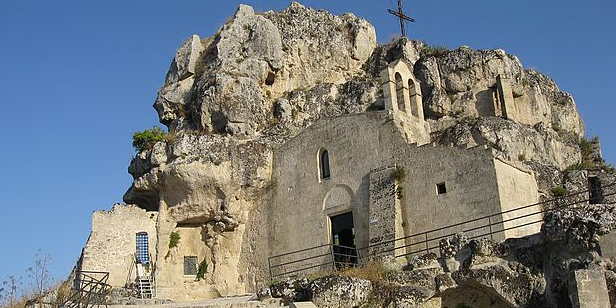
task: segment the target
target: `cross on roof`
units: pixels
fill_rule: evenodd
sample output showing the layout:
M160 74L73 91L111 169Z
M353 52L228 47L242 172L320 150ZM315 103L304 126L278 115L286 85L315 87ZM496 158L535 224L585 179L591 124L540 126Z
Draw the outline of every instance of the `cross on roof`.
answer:
M388 12L396 16L400 19L400 23L402 35L404 37L406 37L406 33L405 24L406 21L412 22L416 21L414 19L409 16L405 15L402 8L402 1L398 0L398 11L393 11L395 10L388 9Z

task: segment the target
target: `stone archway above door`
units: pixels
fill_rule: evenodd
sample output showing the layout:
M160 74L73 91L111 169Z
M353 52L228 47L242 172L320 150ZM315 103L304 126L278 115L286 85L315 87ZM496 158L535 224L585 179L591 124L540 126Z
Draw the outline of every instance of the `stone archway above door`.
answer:
M329 216L346 212L351 211L353 207L354 192L351 188L345 185L341 184L337 184L332 187L326 194L323 201L323 210L326 215Z

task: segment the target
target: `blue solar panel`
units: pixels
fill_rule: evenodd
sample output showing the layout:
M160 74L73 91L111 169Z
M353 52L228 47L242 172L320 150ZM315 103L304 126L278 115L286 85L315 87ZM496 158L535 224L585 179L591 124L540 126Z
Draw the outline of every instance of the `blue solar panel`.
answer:
M137 263L144 264L148 264L149 262L148 241L148 234L146 233L140 233L136 234L136 259Z

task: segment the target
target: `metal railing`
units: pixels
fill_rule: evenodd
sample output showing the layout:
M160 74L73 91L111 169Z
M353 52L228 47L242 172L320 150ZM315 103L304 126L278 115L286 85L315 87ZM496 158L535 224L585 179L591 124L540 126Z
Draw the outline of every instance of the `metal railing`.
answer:
M78 308L96 307L103 306L107 307L106 303L106 299L112 287L107 282L109 276L109 272L85 271L81 271L76 274L75 282L71 291L71 294L67 300L59 306L61 307Z
M131 289L134 291L134 295L142 299L147 298L151 298L156 297L156 285L155 274L156 266L152 258L151 254L148 254L149 258L149 263L145 264L138 262L137 259L136 254L131 254L131 262L128 269L128 272L125 284L125 289ZM140 280L144 278L148 278L150 285L150 292L146 298L141 291ZM145 270L142 275L139 270L139 265L143 265L143 270ZM133 269L135 272L135 277L133 277Z
M464 233L468 235L468 239L487 238L494 240L495 235L503 234L502 239L515 236L506 236L513 231L523 228L531 228L543 223L543 214L552 211L575 207L577 205L593 203L589 194L598 188L575 192L561 197L507 210L500 212L422 232L411 235L369 244L361 248L349 247L331 244L325 244L272 256L267 259L271 278L290 276L316 269L321 270L336 269L342 266L352 266L358 264L363 264L369 259L389 254L396 258L430 252L438 252L441 240L449 238L459 233ZM616 204L616 182L601 186L602 200L612 200L601 202L601 204ZM346 249L346 253L335 252L338 249ZM351 262L340 262L345 258Z
M347 246L330 244L324 244L317 246L268 257L268 263L270 274L270 278L285 276L317 268L334 270L342 267L353 266L360 260L359 252L356 248ZM296 259L293 258L299 254L303 255Z

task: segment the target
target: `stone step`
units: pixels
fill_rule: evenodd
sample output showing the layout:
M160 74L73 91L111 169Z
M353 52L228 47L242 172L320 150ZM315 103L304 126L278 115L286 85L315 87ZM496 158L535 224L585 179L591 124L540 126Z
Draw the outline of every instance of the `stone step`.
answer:
M317 307L314 303L310 302L294 302L289 305L289 308L317 308Z

